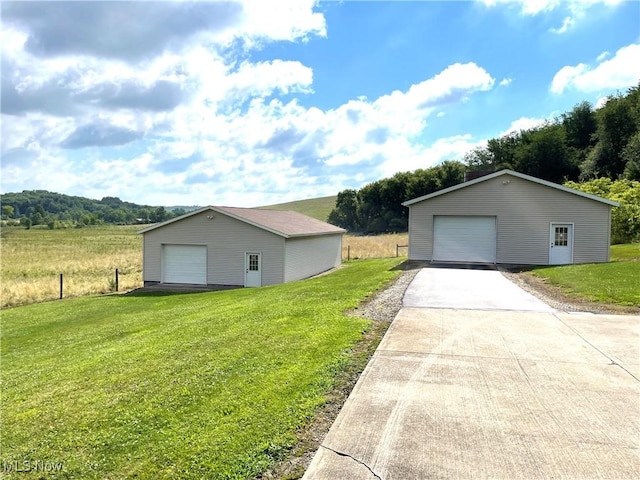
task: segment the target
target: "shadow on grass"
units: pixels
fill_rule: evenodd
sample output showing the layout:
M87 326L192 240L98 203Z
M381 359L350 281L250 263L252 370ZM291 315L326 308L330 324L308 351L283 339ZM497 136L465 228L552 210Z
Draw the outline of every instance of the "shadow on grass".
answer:
M238 289L245 288L241 286L223 285L212 285L202 286L194 285L164 284L155 285L146 287L142 287L123 294L124 296L143 297L152 297L177 295L205 293Z

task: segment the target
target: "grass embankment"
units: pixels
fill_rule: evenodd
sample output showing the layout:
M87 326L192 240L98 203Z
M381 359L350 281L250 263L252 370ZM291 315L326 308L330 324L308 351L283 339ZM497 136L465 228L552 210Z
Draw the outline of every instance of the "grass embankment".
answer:
M577 297L584 298L590 301L625 306L640 306L640 243L616 245L611 246L610 263L574 265L535 268L532 273L561 288L562 291L571 297Z
M64 466L55 478L250 478L265 470L296 442L296 431L307 423L332 386L333 379L349 360L348 351L370 326L370 322L343 314L395 276L396 259L355 261L327 276L273 287L193 294L127 296L119 295L72 299L8 309L2 313L2 419L2 464L42 461ZM21 478L38 478L41 472L15 474Z
M140 226L104 226L54 230L44 229L12 227L3 228L0 240L1 264L0 307L20 305L59 298L59 274L64 274L64 295L68 297L110 292L114 290L115 269L119 269L119 290L126 290L142 286L142 237L136 234Z

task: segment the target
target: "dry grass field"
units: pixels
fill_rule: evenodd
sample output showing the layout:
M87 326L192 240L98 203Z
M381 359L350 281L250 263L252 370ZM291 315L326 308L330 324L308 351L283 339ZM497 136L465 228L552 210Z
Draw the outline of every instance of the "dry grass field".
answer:
M64 274L64 297L73 297L114 292L115 268L119 270L119 291L126 291L142 286L142 237L135 233L141 226L109 226L105 225L75 229L50 230L33 228L29 230L19 227L3 227L0 239L1 264L0 307L9 307L57 299L59 295L59 274ZM375 236L359 236L345 235L343 242L343 259L357 259L395 257L397 245L407 245L407 233ZM405 256L408 249L400 247L399 256Z
M140 226L96 226L77 229L66 229L54 230L33 228L28 230L21 227L4 227L0 239L1 265L0 307L21 305L59 298L59 274L64 274L64 297L72 297L112 292L115 286L115 268L119 271L119 291L135 288L142 284L142 237L135 234Z
M363 236L345 235L343 239L343 260L352 259L386 258L396 256L396 251L401 257L407 255L408 233L402 233L400 234L390 234L370 236ZM397 245L401 247L396 249Z

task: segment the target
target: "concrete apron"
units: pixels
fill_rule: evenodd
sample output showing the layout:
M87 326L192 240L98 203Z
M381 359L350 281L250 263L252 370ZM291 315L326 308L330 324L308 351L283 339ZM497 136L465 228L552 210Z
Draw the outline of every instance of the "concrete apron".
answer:
M640 478L640 317L541 312L405 308L397 316L334 423L303 479L380 479L553 478Z
M552 308L534 296L523 290L505 277L498 270L480 270L453 268L425 268L418 273L407 289L403 301L405 307L447 308L458 309L507 310L553 312Z

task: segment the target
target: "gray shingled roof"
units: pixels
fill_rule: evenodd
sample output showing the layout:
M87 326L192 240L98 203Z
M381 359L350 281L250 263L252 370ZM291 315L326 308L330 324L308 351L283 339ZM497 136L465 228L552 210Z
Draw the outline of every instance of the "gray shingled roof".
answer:
M137 233L144 233L181 220L208 210L229 216L287 238L294 237L345 233L344 229L294 211L268 210L264 209L217 206L208 206L169 220L142 229Z

